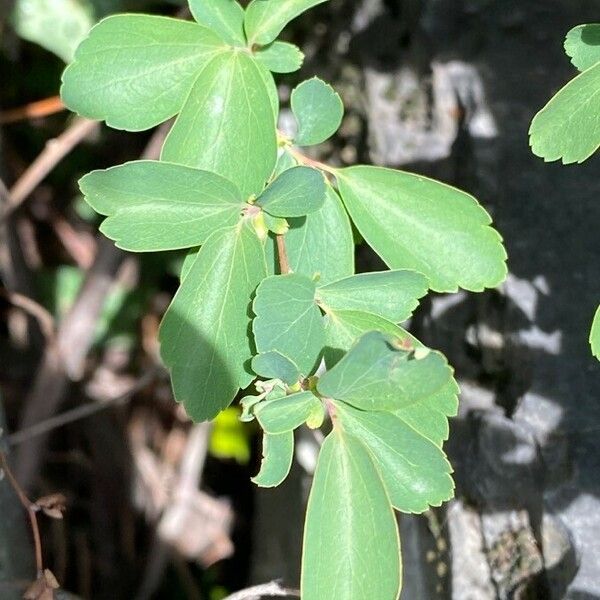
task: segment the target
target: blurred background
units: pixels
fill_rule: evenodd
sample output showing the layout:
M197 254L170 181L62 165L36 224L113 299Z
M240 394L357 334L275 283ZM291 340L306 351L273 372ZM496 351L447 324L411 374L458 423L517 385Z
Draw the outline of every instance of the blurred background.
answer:
M511 273L502 288L481 294L437 295L424 302L411 322L411 332L448 354L462 388L460 414L452 422L448 451L455 469L457 499L422 516L400 516L405 578L402 600L600 599L600 364L591 357L586 338L600 294L600 159L573 166L546 165L529 153L527 131L532 116L575 72L561 48L565 33L576 24L598 21L600 2L592 0L331 0L294 21L283 36L302 47L307 56L301 72L278 78L284 130L290 121L287 101L294 84L315 74L332 83L345 102L346 114L338 136L313 150L316 158L336 164L370 163L403 168L435 177L473 193L491 213L506 242ZM317 451L313 437L300 432L292 476L277 490L257 490L248 479L259 469L260 443L256 428L238 421L236 408L227 409L213 424L192 425L172 399L168 377L159 362L156 335L159 321L177 285L182 256L177 253L131 255L118 250L97 233L98 219L80 197L76 181L88 171L155 154L166 131L129 134L78 118L62 109L58 96L61 73L80 40L98 19L123 10L189 17L183 4L150 0L0 0L0 446L21 486L32 499L45 497L46 515L39 515L44 563L71 597L102 599L220 599L243 587L279 579L292 588L298 587L303 513ZM34 549L27 517L6 476L0 481L0 599L20 598L35 575ZM375 256L359 244L356 264L361 271L381 268Z

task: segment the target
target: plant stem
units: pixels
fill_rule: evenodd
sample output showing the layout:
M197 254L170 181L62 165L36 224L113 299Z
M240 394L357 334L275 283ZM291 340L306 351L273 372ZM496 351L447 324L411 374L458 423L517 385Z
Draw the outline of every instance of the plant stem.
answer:
M305 155L299 151L290 146L286 149L290 154L300 162L306 165L314 167L322 170L333 175L336 173L336 169L326 164L311 158Z
M4 453L0 450L0 467L5 473L19 500L28 513L34 542L36 567L38 579L43 575L43 564L41 540L37 518L37 512L38 508L36 504L30 501L16 479L9 467Z
M284 236L283 234L277 234L276 239L278 254L278 260L281 274L289 274L291 271L288 258L287 253Z

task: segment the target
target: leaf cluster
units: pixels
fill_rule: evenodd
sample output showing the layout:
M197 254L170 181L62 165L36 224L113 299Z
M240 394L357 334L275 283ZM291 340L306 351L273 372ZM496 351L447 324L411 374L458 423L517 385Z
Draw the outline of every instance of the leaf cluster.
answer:
M506 253L487 213L470 194L412 173L367 166L336 168L307 160L296 147L320 144L336 132L343 118L342 100L329 85L315 77L299 84L291 94L291 109L298 126L292 140L277 132L279 101L272 73L290 72L300 68L303 53L294 45L275 39L290 20L324 0L253 0L245 11L235 0L189 0L194 22L144 15L116 15L98 23L79 47L63 78L62 97L70 109L118 128L139 132L175 117L158 161L135 161L87 174L79 183L86 200L104 219L100 229L120 247L135 252L186 250L179 287L159 327L161 357L171 373L174 394L193 420L212 419L253 383L243 400L241 420L257 420L263 431L263 463L254 481L260 486L277 486L288 474L294 451L294 429L305 424L310 428L331 427L321 450L307 513L302 579L303 599L396 599L401 583L400 549L393 509L417 514L452 497L451 468L441 448L448 435L448 417L456 414L458 389L444 356L425 347L398 324L408 319L427 291L481 290L498 285L506 276ZM390 269L355 275L352 224Z

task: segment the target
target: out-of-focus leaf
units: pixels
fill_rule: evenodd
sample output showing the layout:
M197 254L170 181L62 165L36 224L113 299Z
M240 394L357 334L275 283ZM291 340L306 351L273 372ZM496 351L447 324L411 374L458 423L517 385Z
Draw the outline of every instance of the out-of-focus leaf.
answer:
M27 40L35 43L52 52L68 63L72 60L76 48L89 31L95 21L93 4L87 0L17 0L12 15L12 22L18 35Z

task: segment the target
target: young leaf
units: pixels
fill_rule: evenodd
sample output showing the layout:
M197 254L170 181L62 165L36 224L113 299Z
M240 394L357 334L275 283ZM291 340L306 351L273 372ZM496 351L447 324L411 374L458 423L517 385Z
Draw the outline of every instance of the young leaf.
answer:
M366 448L354 437L336 429L325 440L321 449L308 502L303 546L301 594L303 600L341 599L346 600L398 600L401 584L401 563L400 542L395 518L387 493L376 468Z
M319 211L310 214L305 218L289 220L290 229L286 235L286 245L291 268L294 272L304 274L310 277L317 276L320 283L328 283L354 274L354 245L352 231L349 219L337 194L330 185L326 183L326 194L323 207Z
M294 140L296 144L303 146L313 145L323 142L336 132L340 125L343 115L343 104L339 96L332 87L316 77L301 83L291 93L291 107L298 125L297 133Z
M454 485L450 474L452 470L450 465L441 449L409 426L398 417L386 412L359 411L339 401L336 405L336 413L344 430L358 439L370 450L381 474L392 504L398 510L410 513L421 513L431 506L437 506L453 497Z
M258 375L270 379L279 379L291 386L298 381L300 377L298 368L292 360L275 351L270 351L265 353L254 356L251 363L252 369Z
M325 195L325 183L322 173L313 167L297 166L286 170L277 177L262 193L256 200L256 204L262 207L267 212L273 216L282 217L300 217L315 212L323 206Z
M402 349L400 340L373 330L363 335L343 358L320 378L317 387L318 391L325 396L344 401L362 410L395 410L423 400L439 391L452 378L452 372L445 359L440 353L430 352L423 358L416 358L413 352Z
M197 23L215 32L227 43L236 46L245 46L246 42L243 25L244 19L244 10L236 0L189 0L190 9L193 16Z
M325 310L329 309L338 310L356 310L374 313L394 322L400 322L408 319L418 304L418 300L425 295L428 289L428 282L426 277L420 273L408 270L393 270L395 271L374 272L355 275L325 285L317 289L317 299Z
M143 160L131 162L104 170L93 171L82 178L79 184L87 202L99 213L108 217L101 226L101 231L109 238L115 240L117 246L131 251L150 251L169 250L199 246L215 230L235 224L240 218L243 202L241 194L234 184L216 174L179 165L156 161Z
M253 306L255 317L252 327L257 349L261 353L276 351L287 357L292 357L302 375L309 375L315 367L324 344L324 328L321 314L314 300L315 292L315 283L304 276L296 274L270 276L263 280L257 288Z
M279 41L275 41L267 46L259 48L254 54L255 59L266 68L272 72L281 73L289 73L297 71L302 65L304 59L304 55L300 49L296 46L287 42Z
M491 218L472 196L455 188L436 181L409 173L378 167L359 166L342 169L336 172L340 193L353 221L364 238L392 269L408 268L421 272L428 278L432 289L439 292L456 291L458 287L473 291L481 291L487 287L494 287L503 281L506 275L506 255L500 235L490 226Z
M322 0L253 0L246 10L245 21L244 25L249 45L257 44L264 45L268 44L274 40L289 22L310 8L326 1Z
M262 402L256 405L254 413L264 431L270 434L278 434L293 430L307 421L313 420L322 422L324 414L322 403L312 392L302 391L279 399Z
M449 431L448 418L456 416L458 408L458 396L459 388L453 378L442 389L431 396L419 402L395 411L396 415L402 419L407 425L431 441L440 448L443 442L448 439Z
M600 61L600 23L586 24L577 26L570 30L566 37L564 45L566 53L571 59L572 64L580 71L584 71Z
M19 0L6 6L6 10L15 6L10 19L18 35L22 38L35 43L52 52L67 63L71 61L75 50L95 22L94 13L94 6L91 2L84 0Z
M76 50L74 62L63 72L61 98L68 108L88 118L103 120L111 127L133 131L148 129L174 116L182 107L197 74L215 55L224 49L223 42L209 30L187 21L148 15L115 15L100 21Z
M252 480L256 485L262 487L275 487L284 481L288 474L292 464L294 447L294 436L293 431L288 431L283 433L274 435L265 433L263 437L262 459L260 471Z
M258 66L249 55L236 49L218 55L207 64L197 78L177 119L164 144L160 159L212 171L225 177L237 184L245 198L262 191L265 182L272 172L276 159L276 133L273 113L263 75Z
M600 79L600 63L596 63L565 85L533 119L529 132L532 152L546 161L561 160L563 164L580 163L590 157L600 146Z
M164 316L159 333L162 359L170 370L175 398L184 405L189 416L196 421L211 419L232 401L238 389L246 387L254 377L246 371L245 365L253 354L248 336L248 314L251 297L258 284L267 274L263 247L247 222L234 227L219 230L211 235L202 247Z
M600 360L600 305L596 312L594 317L589 339L593 355Z
M378 315L362 311L346 310L332 310L327 307L327 313L324 319L325 324L326 346L324 352L324 358L327 366L330 370L362 335L370 331L377 331L390 335L406 344L408 348L418 346L419 342L405 330L397 325Z
M289 225L286 219L279 217L275 217L266 212L262 213L265 225L269 231L273 232L273 233L282 235L287 233L289 229Z

